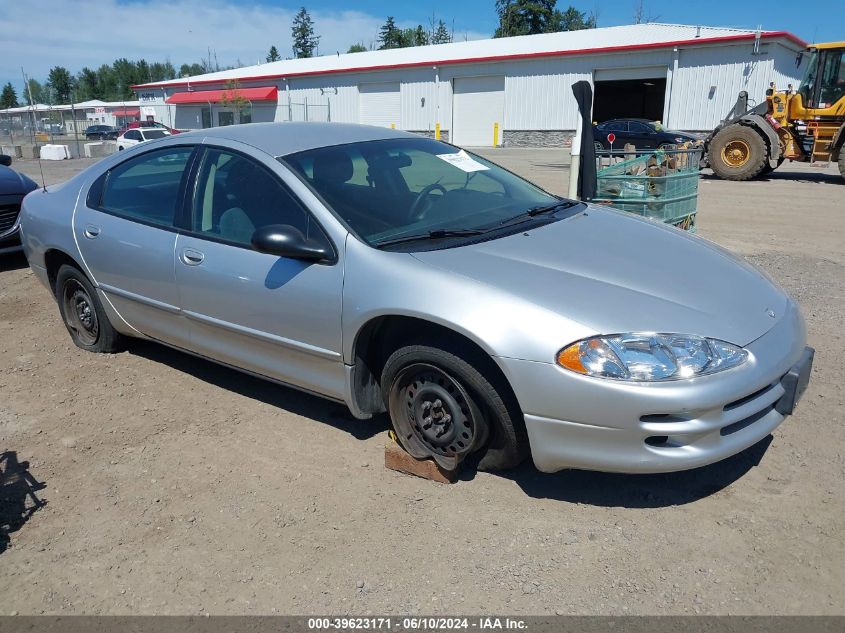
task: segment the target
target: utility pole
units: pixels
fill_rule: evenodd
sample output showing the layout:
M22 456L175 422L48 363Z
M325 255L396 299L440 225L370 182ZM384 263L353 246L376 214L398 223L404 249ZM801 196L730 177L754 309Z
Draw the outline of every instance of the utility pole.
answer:
M28 79L22 66L21 68L22 76L23 77L25 90L28 92L30 105L31 124L30 129L30 139L31 143L36 144L34 135L35 129L35 105L32 98L31 87Z

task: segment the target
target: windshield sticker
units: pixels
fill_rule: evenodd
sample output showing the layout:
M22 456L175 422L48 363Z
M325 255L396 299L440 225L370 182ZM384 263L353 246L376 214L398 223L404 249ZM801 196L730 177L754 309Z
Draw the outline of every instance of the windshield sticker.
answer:
M468 173L489 170L489 168L470 157L463 149L459 153L439 154L437 157Z

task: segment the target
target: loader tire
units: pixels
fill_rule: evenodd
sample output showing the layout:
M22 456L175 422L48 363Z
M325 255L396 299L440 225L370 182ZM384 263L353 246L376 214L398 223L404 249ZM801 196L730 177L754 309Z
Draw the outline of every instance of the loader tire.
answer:
M838 165L840 173L843 179L845 179L845 146L841 146L838 161Z
M742 181L750 180L760 175L768 164L768 148L762 136L752 127L736 124L727 127L717 133L711 141L708 154L710 165L715 175L725 180Z

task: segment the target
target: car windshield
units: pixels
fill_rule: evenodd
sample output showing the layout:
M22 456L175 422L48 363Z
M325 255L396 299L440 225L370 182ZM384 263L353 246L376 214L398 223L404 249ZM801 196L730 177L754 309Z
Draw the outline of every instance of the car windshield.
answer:
M531 210L559 204L560 199L482 158L450 145L426 138L401 138L356 143L304 151L280 159L301 175L348 225L369 244L376 245L412 236L451 231L475 232L501 226Z

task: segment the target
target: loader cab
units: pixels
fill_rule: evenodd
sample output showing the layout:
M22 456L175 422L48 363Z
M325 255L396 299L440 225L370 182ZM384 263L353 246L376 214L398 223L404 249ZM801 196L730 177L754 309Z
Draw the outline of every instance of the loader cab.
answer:
M811 109L827 109L832 107L839 101L845 97L845 47L833 48L820 45L820 47L810 49L811 56L809 60L805 74L798 91L806 108Z

